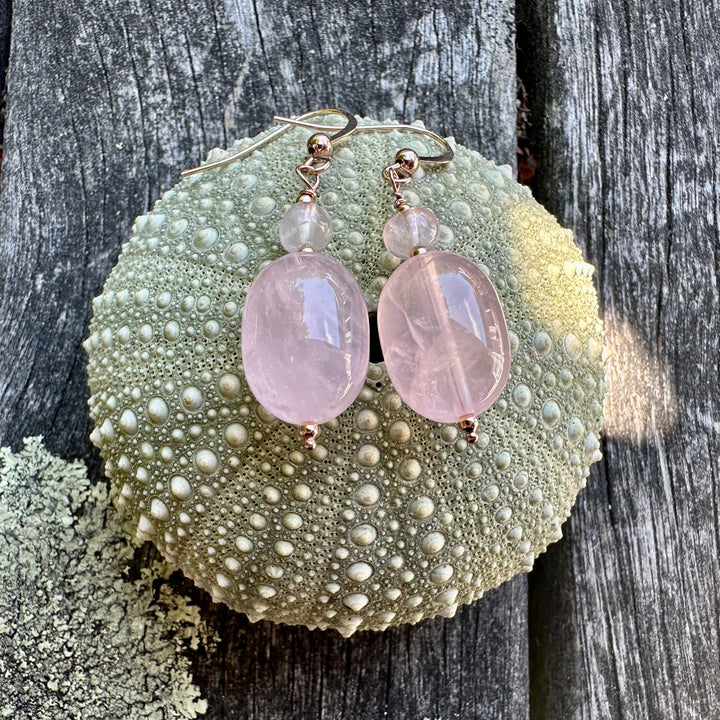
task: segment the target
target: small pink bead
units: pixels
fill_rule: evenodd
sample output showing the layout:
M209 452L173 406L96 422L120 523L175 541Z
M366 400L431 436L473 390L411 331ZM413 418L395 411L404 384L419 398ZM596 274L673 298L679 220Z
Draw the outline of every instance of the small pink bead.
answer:
M256 399L274 415L284 421L298 425L327 422L346 410L358 395L365 381L369 357L369 322L365 301L356 280L339 262L320 254L301 252L285 255L272 262L255 278L248 292L243 313L241 345L245 377Z
M285 250L289 252L296 252L305 247L309 247L316 251L322 251L329 243L332 236L332 220L329 213L315 202L296 202L288 208L281 221L279 231L281 243Z
M409 207L395 214L386 224L383 233L383 241L389 251L398 258L409 258L415 248L433 249L437 244L439 228L438 220L433 212L427 208L419 207Z
M393 385L404 402L421 415L437 422L456 422L464 416L481 414L497 400L509 377L511 354L508 334L500 301L490 280L476 264L454 253L435 251L412 257L395 270L382 290L378 307L378 329L386 367Z

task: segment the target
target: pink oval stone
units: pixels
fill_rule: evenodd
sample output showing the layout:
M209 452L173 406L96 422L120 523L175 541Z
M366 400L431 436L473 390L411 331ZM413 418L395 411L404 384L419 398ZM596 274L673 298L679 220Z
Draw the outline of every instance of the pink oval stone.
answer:
M511 355L508 333L502 309L495 288L482 270L471 261L454 253L437 251L417 255L404 262L391 276L381 292L378 308L378 329L387 371L400 397L415 411L431 420L451 423L469 415L478 415L492 405L502 392L509 375Z
M253 282L248 292L243 313L241 345L245 377L256 399L274 415L284 421L298 425L327 422L347 409L358 395L365 381L369 357L369 325L366 304L356 280L340 263L326 256L309 252L283 255L263 269Z

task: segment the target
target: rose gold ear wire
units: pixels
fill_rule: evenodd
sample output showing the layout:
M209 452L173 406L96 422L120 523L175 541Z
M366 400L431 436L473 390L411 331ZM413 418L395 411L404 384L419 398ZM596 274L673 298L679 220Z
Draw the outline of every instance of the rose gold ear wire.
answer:
M436 133L421 126L397 123L360 125L356 122L352 129L348 131L343 130L342 136L351 132L358 133L371 131L380 132L388 132L396 130L402 130L423 135L432 139L442 146L444 150L442 154L434 156L418 156L419 162L429 164L446 164L454 158L454 152L446 139ZM288 118L276 116L276 121L327 132L337 128L330 126L306 122L306 116L300 116L296 118ZM316 111L315 115L321 112L335 112L348 116L341 110L326 110L324 111ZM333 140L338 138L333 136ZM400 150L398 154L404 152Z
M328 132L336 131L333 135L329 136L317 133L308 140L308 153L310 157L307 162L296 169L312 198L319 179L317 176L329 167L329 154L333 143L353 132L357 126L357 120L353 115L337 108L325 108L306 113L295 118L287 118L276 116L275 120L284 124L251 145L223 159L185 170L180 173L183 178L202 172L225 166L250 154L259 148L271 142L295 125L316 129ZM342 127L321 125L305 122L309 119L321 114L338 114L344 116L347 123Z
M395 199L394 209L401 211L408 207L407 201L401 192L401 186L409 181L422 163L433 165L443 165L449 163L454 157L454 152L445 138L423 127L407 124L393 123L391 124L380 124L358 125L353 128L353 132L389 132L395 130L402 130L423 135L438 143L444 149L441 154L433 156L421 156L415 150L408 148L403 148L396 153L393 163L382 170L382 177L392 185ZM314 123L305 122L302 117L294 119L290 118L275 117L276 120L290 124L321 130L329 130L333 128Z

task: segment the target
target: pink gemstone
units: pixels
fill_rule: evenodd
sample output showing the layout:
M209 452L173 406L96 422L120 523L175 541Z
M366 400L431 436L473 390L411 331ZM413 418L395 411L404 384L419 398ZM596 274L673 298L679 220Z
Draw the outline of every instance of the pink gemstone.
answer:
M315 202L297 202L289 207L281 221L279 231L281 243L284 249L289 252L296 252L305 247L309 247L316 251L322 251L329 243L332 236L332 219L329 213Z
M438 240L439 226L438 220L432 210L422 207L409 207L399 212L388 221L383 232L384 243L391 253L400 258L409 258L415 248L424 248L431 251L436 245Z
M438 422L456 422L464 416L480 414L494 403L504 388L509 375L511 356L508 332L499 298L490 280L476 264L454 253L436 251L415 256L404 262L391 276L381 292L378 308L378 329L387 371L397 391L406 404L421 415Z
M369 326L367 308L361 291L354 277L337 261L319 254L303 252L285 255L272 262L256 277L247 294L242 321L242 354L245 376L256 399L279 419L296 424L325 423L346 410L358 395L365 381L369 357Z

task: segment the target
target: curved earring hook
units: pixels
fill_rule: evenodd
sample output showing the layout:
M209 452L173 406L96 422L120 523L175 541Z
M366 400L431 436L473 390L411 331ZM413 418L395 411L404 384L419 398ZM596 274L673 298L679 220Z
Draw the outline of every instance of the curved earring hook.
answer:
M454 158L454 152L445 138L428 129L414 125L396 123L386 124L357 125L357 121L351 132L359 133L368 131L385 132L396 130L403 130L427 136L442 146L445 150L442 154L434 156L418 156L418 161L430 164L446 164ZM333 130L336 127L323 125L318 123L310 123L305 121L305 115L295 118L274 117L277 121L326 132ZM349 132L343 132L343 136ZM333 136L332 140L337 139Z
M387 125L379 124L374 125L363 125L358 127L358 131L377 131L379 132L397 130L403 130L423 135L430 138L442 146L445 150L442 154L434 156L422 156L418 155L418 160L423 163L441 165L446 164L453 160L454 156L454 152L447 140L436 133L423 127L405 124L391 124Z
M204 165L182 171L180 175L184 178L194 174L224 166L244 157L277 138L295 125L329 131L338 130L338 126L325 126L304 122L308 119L321 114L338 114L346 117L346 124L330 137L332 143L352 133L357 127L357 120L354 115L336 108L323 108L323 109L311 111L295 118L287 118L276 116L275 120L284 124L253 144L226 158Z

